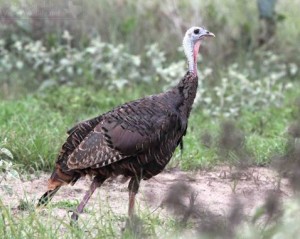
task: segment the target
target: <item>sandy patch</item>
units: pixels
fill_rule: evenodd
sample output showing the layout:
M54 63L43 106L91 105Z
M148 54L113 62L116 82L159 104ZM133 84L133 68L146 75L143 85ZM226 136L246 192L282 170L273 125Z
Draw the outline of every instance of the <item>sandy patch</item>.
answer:
M278 178L276 172L268 168L260 168L256 167L250 168L245 171L239 176L239 180L232 179L232 175L227 167L215 167L213 170L192 172L185 172L178 170L172 170L166 171L147 181L142 181L139 193L137 197L137 215L140 209L147 209L149 213L158 213L163 216L168 216L171 212L164 207L164 201L171 186L177 183L183 183L189 186L197 196L195 204L208 209L215 214L220 216L227 214L231 207L233 202L233 197L237 198L245 205L244 212L246 215L250 215L256 207L262 205L269 191L274 190L278 190ZM31 176L32 180L24 181L16 179L2 180L0 187L0 193L2 202L7 206L11 208L17 213L17 207L21 199L36 203L39 197L45 192L49 174L42 173L39 177ZM127 183L123 184L116 180L112 180L104 183L102 187L95 192L87 206L87 213L96 207L102 211L109 211L120 215L125 216L127 212L127 204L128 200ZM80 201L92 181L88 178L79 180L74 186L67 186L60 189L53 200L54 203L65 200L76 200ZM279 194L282 199L289 198L293 194L288 182L286 179L282 179L280 187ZM67 210L62 208L56 208L52 211L59 217L63 217L68 214ZM188 206L188 194L184 200ZM178 195L182 192L178 191Z

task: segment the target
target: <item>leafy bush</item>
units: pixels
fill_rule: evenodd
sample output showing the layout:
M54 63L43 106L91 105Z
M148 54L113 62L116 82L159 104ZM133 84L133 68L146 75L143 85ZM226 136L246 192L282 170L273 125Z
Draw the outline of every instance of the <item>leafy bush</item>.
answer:
M4 180L8 180L11 178L15 178L20 179L19 174L15 168L12 162L13 158L13 156L12 152L8 149L2 146L5 143L0 143L0 183L2 184L1 187L3 187L6 189L8 189L5 184L4 186L2 182Z
M250 1L238 2L234 0L226 0L221 2L217 0L205 1L163 1L154 0L150 2L130 0L112 2L107 0L71 1L65 1L53 0L49 2L34 0L8 2L3 0L0 4L1 12L4 13L0 25L0 34L9 42L25 39L41 40L47 46L61 45L63 32L67 29L74 37L73 43L77 46L86 45L89 40L95 36L100 35L104 41L116 45L123 43L134 53L143 51L144 46L156 42L170 55L172 60L177 56L177 45L171 43L180 41L185 30L192 25L202 25L206 26L217 35L218 39L208 54L216 61L223 60L233 53L239 55L240 51L244 51L255 47L259 33L259 13L256 1ZM278 23L278 28L273 47L288 58L297 57L299 36L300 32L298 27L300 20L298 12L299 0L292 0L288 1L277 1L276 11L281 15L283 20ZM51 11L58 14L58 16L51 16Z
M152 45L146 47L144 66L142 66L141 60L141 56L133 55L126 52L124 45L120 45L116 46L109 43L104 43L98 38L93 39L88 46L82 49L72 47L70 43L73 37L66 31L63 37L67 40L67 44L47 49L41 41L16 41L12 46L9 52L5 47L5 41L0 41L0 71L4 73L0 80L0 85L4 85L7 81L9 85L17 84L18 79L26 88L26 81L34 82L34 86L43 89L50 86L61 84L83 85L87 83L91 84L97 87L105 87L109 89L121 89L126 85L135 84L139 82L148 83L161 79L168 82L174 81L180 73L184 72L184 61L172 63L166 67L166 59L163 52L159 50L156 44ZM18 78L14 77L18 74Z
M295 77L298 72L297 64L293 63L287 64L283 62L283 59L274 53L270 52L266 52L258 56L258 61L261 65L256 64L251 60L247 61L245 65L237 63L232 64L220 74L220 82L217 84L210 90L209 81L211 77L203 81L199 88L199 93L196 99L196 103L203 109L205 113L212 116L237 117L242 110L248 110L253 112L272 105L279 107L281 106L284 100L286 92L293 87L293 81L287 81L288 78ZM206 69L202 78L207 78L206 72L212 73Z
M103 42L98 38L93 39L88 46L82 49L71 46L72 36L66 31L64 37L66 44L48 49L39 41L16 41L9 52L5 47L5 42L0 42L0 70L4 73L1 78L2 86L7 82L12 86L18 79L20 84L26 87L30 78L29 87L37 87L41 90L54 85L67 84L81 86L88 84L98 88L115 89L120 90L125 87L141 84L150 84L167 88L177 83L185 71L185 64L184 60L168 63L165 56L165 52L159 49L157 44L150 45L145 47L145 55L134 55L127 52L124 45L114 45ZM253 111L269 105L281 106L284 96L284 92L293 86L293 82L286 82L286 77L294 77L299 73L296 63L285 64L282 58L270 51L257 56L258 60L262 62L261 66L249 60L245 65L235 63L224 69L219 77L215 79L218 75L213 69L208 67L199 72L200 85L196 100L196 104L208 115L215 116L236 117L245 108ZM215 83L211 84L212 79Z

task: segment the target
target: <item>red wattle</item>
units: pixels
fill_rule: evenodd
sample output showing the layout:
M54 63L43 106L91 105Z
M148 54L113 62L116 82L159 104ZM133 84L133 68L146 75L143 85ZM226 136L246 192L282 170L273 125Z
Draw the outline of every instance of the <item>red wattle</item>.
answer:
M193 67L193 71L196 76L197 74L197 58L200 46L200 41L199 41L195 43L193 51L193 56L194 60L193 64L194 63Z

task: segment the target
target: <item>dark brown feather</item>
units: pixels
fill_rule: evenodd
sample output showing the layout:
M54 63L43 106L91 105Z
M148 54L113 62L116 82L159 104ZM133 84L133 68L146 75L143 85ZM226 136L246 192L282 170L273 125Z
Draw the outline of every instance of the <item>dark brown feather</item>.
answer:
M129 157L133 157L146 152L150 148L154 150L159 147L162 135L167 135L170 130L180 119L171 113L171 109L157 107L157 111L151 111L153 100L151 97L139 101L139 103L134 102L122 106L121 107L102 116L102 121L90 132L69 157L67 164L70 169L80 169L92 167L95 168L99 168ZM136 107L134 108L130 105L133 103Z
M127 175L144 174L142 178L147 179L162 171L165 166L169 161L175 149L182 140L187 128L187 123L193 101L195 97L197 86L197 77L189 73L187 73L177 86L166 92L156 95L146 97L135 101L129 102L93 119L81 122L68 131L69 135L59 154L56 167L59 172L52 174L52 179L63 173L67 175L62 181L67 182L74 182L81 176L87 174L101 175L104 177L121 174Z
M198 79L196 75L196 59L200 44L201 36L215 36L204 29L197 27L193 27L187 31L183 41L184 48L189 64L189 70L177 86L164 93L150 96L124 104L104 114L76 125L68 131L68 137L59 154L54 171L49 179L48 190L39 200L38 206L47 204L62 185L70 183L74 184L80 177L88 174L93 176L93 181L85 196L71 216L72 222L78 221L78 214L83 212L85 206L93 193L109 177L120 175L131 178L128 185L129 199L128 216L132 218L134 211L134 204L141 180L146 180L160 173L168 163L178 145L183 146L183 137L186 133L188 120L196 94L198 83Z

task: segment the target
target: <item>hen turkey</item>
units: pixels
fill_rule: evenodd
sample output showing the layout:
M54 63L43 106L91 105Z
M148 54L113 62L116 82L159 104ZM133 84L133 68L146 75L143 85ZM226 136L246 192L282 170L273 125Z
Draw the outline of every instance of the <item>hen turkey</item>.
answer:
M147 180L161 172L170 160L175 149L182 141L187 129L188 120L196 93L198 84L197 69L197 56L202 40L207 37L213 37L214 34L201 27L190 27L183 38L183 46L188 64L188 71L176 86L165 92L126 103L106 113L92 119L81 122L68 131L68 137L61 150L56 161L55 168L48 182L48 191L39 199L38 206L44 205L48 203L61 186L68 184L73 184L80 178L86 175L90 175L94 178L91 186L71 217L72 221L76 221L96 188L101 186L104 181L112 176L123 175L131 178L128 186L129 192L129 206L128 213L130 218L133 214L135 197L142 179Z

